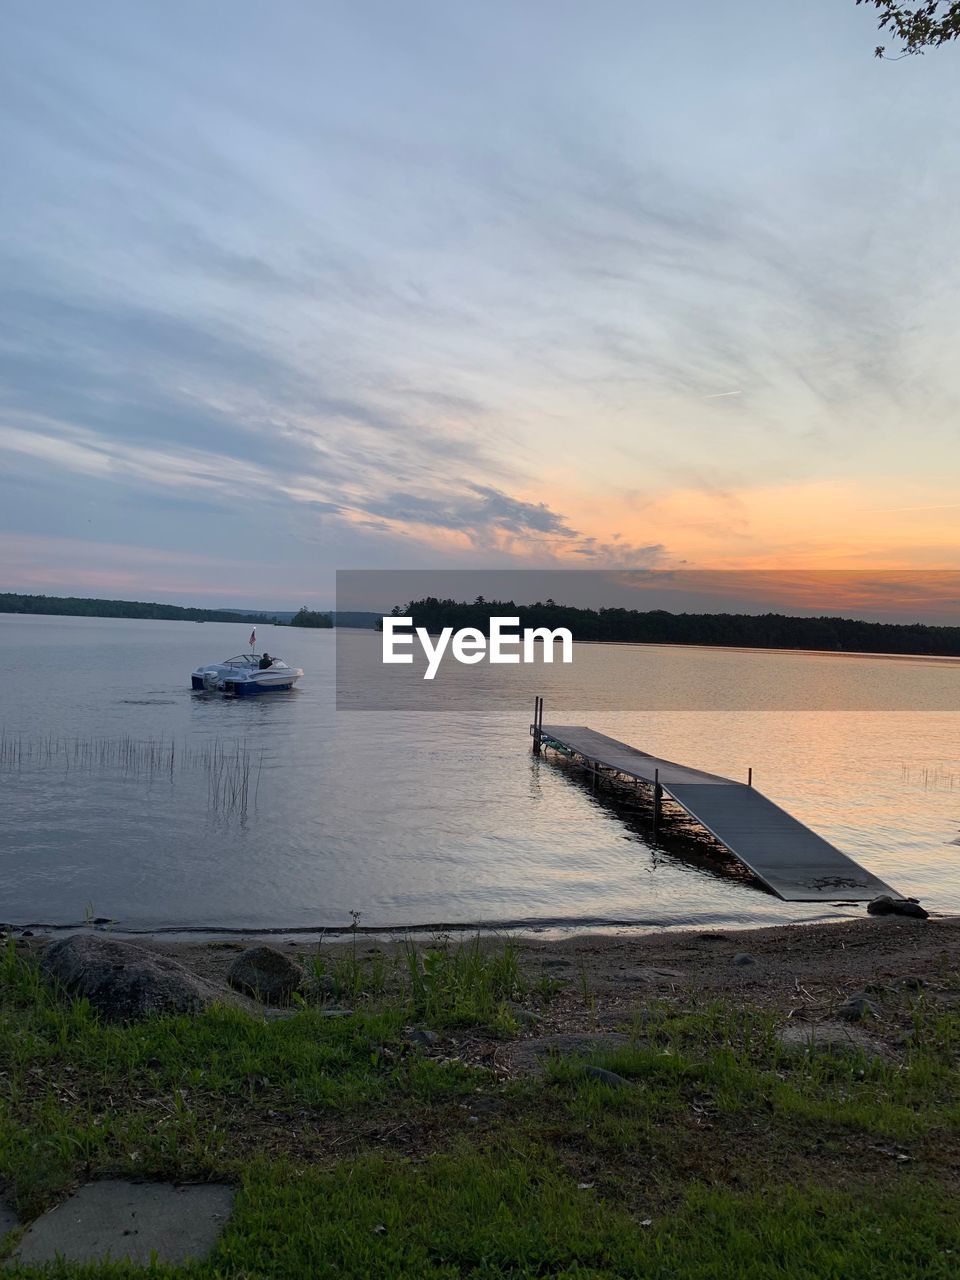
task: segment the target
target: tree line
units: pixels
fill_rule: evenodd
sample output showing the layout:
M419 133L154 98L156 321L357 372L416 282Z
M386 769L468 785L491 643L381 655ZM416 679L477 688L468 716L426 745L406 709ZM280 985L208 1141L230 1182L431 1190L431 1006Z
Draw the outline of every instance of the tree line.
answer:
M328 613L324 613L308 609L303 605L290 621L289 626L309 628L331 628L333 624L332 616Z
M621 608L588 609L558 604L552 600L525 605L479 597L473 603L428 597L392 609L392 616L408 616L433 635L445 628L473 627L488 635L490 616L519 617L519 627L568 627L575 641L688 645L853 652L960 657L960 627L869 622L832 616L801 617L770 613L758 615L727 613L673 613L660 609L644 611Z
M76 597L61 597L12 593L0 593L0 613L121 618L215 622L271 623L282 625L276 617L265 613L203 608L187 607L156 603Z

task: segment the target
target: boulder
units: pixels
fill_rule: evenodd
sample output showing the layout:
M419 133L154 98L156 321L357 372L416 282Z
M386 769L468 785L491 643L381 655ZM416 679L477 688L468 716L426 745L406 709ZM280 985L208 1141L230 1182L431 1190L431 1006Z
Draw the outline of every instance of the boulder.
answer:
M154 1015L198 1013L223 995L216 987L193 974L172 958L151 952L135 944L98 935L76 934L51 944L42 954L41 965L44 974L72 995L85 998L108 1021L133 1022Z
M908 917L924 919L928 918L929 914L915 899L896 899L888 895L880 895L868 903L867 910L870 915L885 915L894 914Z
M236 957L228 970L227 979L230 985L238 991L272 1005L289 1004L294 994L302 990L305 984L305 973L300 965L282 952L266 946L247 949Z

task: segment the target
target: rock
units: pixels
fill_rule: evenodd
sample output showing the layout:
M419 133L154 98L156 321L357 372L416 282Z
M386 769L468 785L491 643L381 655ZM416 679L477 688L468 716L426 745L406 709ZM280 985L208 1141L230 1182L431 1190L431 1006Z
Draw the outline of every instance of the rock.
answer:
M155 1015L197 1013L225 994L212 984L196 976L175 960L131 943L89 934L76 934L54 943L45 949L41 962L43 972L72 995L86 998L103 1017L111 1021L130 1022Z
M237 956L228 970L227 980L232 987L267 1004L276 1005L288 1004L294 994L303 988L305 980L304 971L300 965L283 953L271 947L261 946L246 950Z
M750 966L756 963L754 957L747 953L737 953L733 958L733 964L737 966Z
M629 968L622 966L618 974L619 981L623 983L632 982L674 986L678 982L685 981L685 975L678 970L655 966L639 966L635 968Z
M61 1204L48 1211L30 1226L13 1256L13 1261L29 1268L61 1260L67 1264L130 1263L149 1267L153 1253L161 1263L176 1264L204 1258L214 1247L232 1210L233 1189L224 1185L175 1186L171 1184L106 1180L87 1184Z
M408 1044L424 1047L435 1047L440 1041L440 1037L437 1033L426 1029L418 1028L411 1031L407 1037Z
M586 1065L583 1073L588 1077L615 1088L629 1087L630 1083L626 1078L612 1071L593 1065Z
M542 1015L513 1002L508 1002L507 1006L512 1017L521 1025L532 1026L541 1024L544 1020Z
M867 910L870 915L885 915L894 914L909 917L925 919L930 915L915 899L895 899L888 895L880 895L868 903Z
M893 900L889 895L881 895L868 902L867 909L868 914L877 915L883 915L890 914L894 911Z
M867 1017L880 1018L880 1008L861 991L853 994L838 1007L838 1016L847 1021L860 1021Z
M628 1046L632 1039L626 1034L614 1032L597 1033L560 1033L514 1041L497 1051L496 1062L507 1069L530 1074L541 1074L550 1058L559 1055L572 1055L583 1058L617 1050Z
M871 1057L881 1057L879 1048L862 1029L856 1026L830 1022L815 1024L790 1021L778 1033L778 1041L782 1049L792 1052L851 1053L862 1052Z

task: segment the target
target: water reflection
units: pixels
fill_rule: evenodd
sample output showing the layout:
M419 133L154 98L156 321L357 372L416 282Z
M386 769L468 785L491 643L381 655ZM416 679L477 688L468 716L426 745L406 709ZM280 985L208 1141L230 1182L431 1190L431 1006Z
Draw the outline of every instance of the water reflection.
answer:
M663 801L661 818L658 829L654 829L652 798L648 787L632 785L601 776L595 776L559 755L548 753L547 763L563 772L569 784L579 789L590 803L616 819L624 829L624 838L636 841L639 856L652 872L673 862L706 876L715 876L727 885L732 878L745 889L776 899L776 895L723 845L666 796Z

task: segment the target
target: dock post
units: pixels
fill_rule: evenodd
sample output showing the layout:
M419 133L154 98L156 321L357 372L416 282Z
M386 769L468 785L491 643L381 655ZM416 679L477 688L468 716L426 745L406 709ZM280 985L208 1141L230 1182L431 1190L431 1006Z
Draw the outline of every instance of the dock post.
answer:
M654 789L653 830L656 835L659 830L661 818L662 798L662 788L659 782L659 769L655 768Z
M539 695L535 700L533 744L533 752L535 756L541 756L541 750L542 708L543 700Z
M752 775L753 771L751 766L748 769L748 778L747 785L752 788Z

